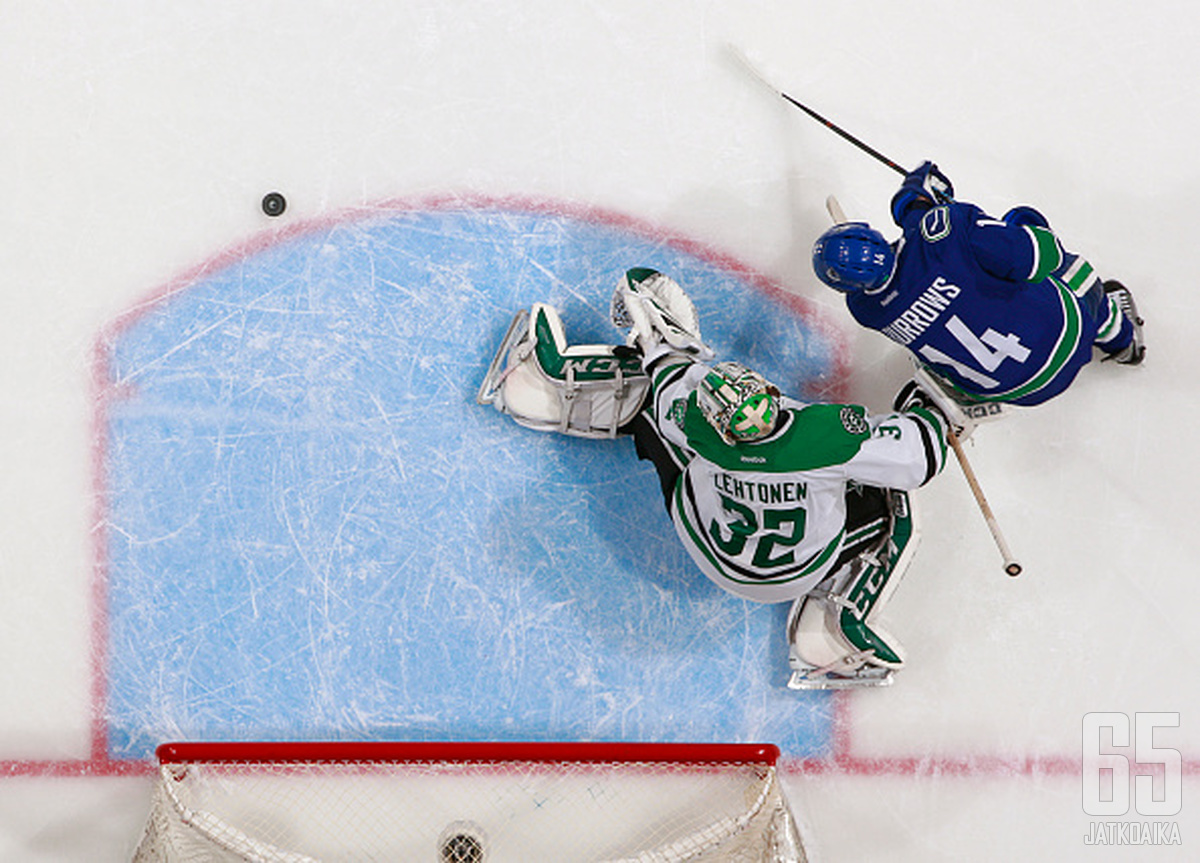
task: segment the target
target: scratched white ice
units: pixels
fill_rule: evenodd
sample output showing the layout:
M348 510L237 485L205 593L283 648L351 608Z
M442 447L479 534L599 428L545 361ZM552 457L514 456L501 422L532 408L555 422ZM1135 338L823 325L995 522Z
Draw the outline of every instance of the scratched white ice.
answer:
M445 197L537 203L686 241L797 295L832 327L850 374L831 388L879 409L904 377L905 360L878 337L858 331L807 266L810 242L828 222L822 201L833 191L849 213L883 226L897 176L747 78L722 51L737 43L780 85L904 165L935 158L963 196L993 211L1031 202L1104 274L1131 285L1147 319L1148 362L1139 370L1094 366L1058 401L978 433L968 452L1026 574L1009 580L955 465L921 494L925 542L887 617L911 658L893 689L837 700L830 756L799 761L787 784L818 860L1146 860L1146 848L1088 846L1079 764L1084 713L1178 711L1182 726L1158 731L1156 745L1179 748L1188 766L1178 845L1151 849L1156 859L1192 859L1200 835L1195 803L1199 697L1187 681L1199 654L1190 534L1197 475L1187 431L1195 421L1197 305L1189 278L1199 265L1191 218L1200 185L1193 106L1199 71L1189 13L1167 0L1130 6L1014 2L984 9L946 3L726 4L669 0L649 8L623 0L585 9L538 1L518 3L211 4L154 9L123 1L100 8L17 3L0 11L0 105L11 122L1 138L4 310L0 320L6 403L0 557L0 858L19 860L127 860L147 807L148 779L111 769L107 711L139 669L109 679L106 576L116 525L98 494L110 456L98 383L109 379L107 346L172 291L197 283L202 265L262 259L294 224L340 222L353 208ZM298 621L307 640L228 658L249 673L298 651L322 656L311 668L338 668L337 605L335 571L381 516L359 510L332 480L319 494L280 473L275 498L313 585ZM332 725L372 728L359 705L386 696L387 676L352 680L333 675L304 681ZM379 477L410 470L409 409L360 391L379 434L371 461ZM393 369L447 388L493 345L435 343L417 355L386 358ZM427 262L452 331L493 295L477 276ZM557 284L565 319L596 339L606 297ZM195 691L185 703L159 702L152 738L223 703L221 693ZM253 617L273 573L260 570L242 594L212 591L216 615ZM252 365L224 379L245 401L285 392L286 376ZM499 426L478 455L500 476L523 430ZM576 500L563 516L619 533L617 513ZM600 623L650 638L668 605L652 605L641 617ZM427 600L448 608L470 588L429 580ZM247 327L238 335L248 358L271 351L267 332ZM343 517L334 540L312 519L321 500ZM288 212L272 221L257 205L274 188L288 196ZM275 286L295 298L318 284L307 271ZM605 657L582 653L576 678L594 682ZM451 583L451 548L422 549ZM211 452L247 456L249 441L224 437ZM189 657L161 666L147 650L146 668L186 676ZM215 483L210 492L236 517L235 489ZM155 596L129 593L124 608L152 612ZM451 476L432 446L420 454L435 476ZM540 565L551 569L571 552L542 546ZM479 489L500 501L512 492L505 477ZM636 589L651 597L666 576L654 571ZM290 357L298 374L331 354ZM246 326L244 306L214 324ZM519 499L507 505L506 531L521 514ZM175 380L184 389L198 382L179 366ZM497 302L487 313L499 321L513 311ZM410 320L376 321L405 333ZM170 531L138 540L162 545Z

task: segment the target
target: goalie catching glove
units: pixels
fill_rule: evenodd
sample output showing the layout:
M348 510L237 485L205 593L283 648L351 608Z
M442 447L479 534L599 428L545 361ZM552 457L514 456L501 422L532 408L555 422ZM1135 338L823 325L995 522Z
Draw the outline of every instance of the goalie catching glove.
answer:
M647 368L660 357L670 353L686 353L702 360L713 359L714 353L701 339L696 310L691 300L679 285L667 276L648 268L634 268L627 271L616 288L611 303L611 318L616 327L629 330L628 344L638 346L643 351L643 364Z

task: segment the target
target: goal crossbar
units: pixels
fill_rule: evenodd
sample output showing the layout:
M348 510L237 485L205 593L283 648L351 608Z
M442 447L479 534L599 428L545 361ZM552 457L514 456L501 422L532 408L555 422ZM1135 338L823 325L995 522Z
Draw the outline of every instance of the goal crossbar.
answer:
M170 742L157 747L156 756L160 764L297 762L318 763L381 761L397 763L441 762L452 763L481 762L576 763L643 762L666 763L738 763L775 765L781 754L774 744L747 743L656 743L634 742L523 742L460 742L426 741L414 742L298 741L260 742L236 741L232 742Z
M805 859L799 833L777 776L778 748L771 744L596 742L234 742L169 742L158 747L159 779L136 861L206 860L248 863L312 863L319 860L396 859L465 863L550 860L681 863L764 861L799 863Z

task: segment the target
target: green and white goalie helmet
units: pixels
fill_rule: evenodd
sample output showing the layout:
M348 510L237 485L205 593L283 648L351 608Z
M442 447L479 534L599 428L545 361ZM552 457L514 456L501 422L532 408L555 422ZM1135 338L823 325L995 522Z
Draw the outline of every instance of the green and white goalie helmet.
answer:
M727 444L732 444L760 439L773 431L778 421L780 390L756 372L735 361L725 361L715 365L703 378L697 390L697 402L702 414Z

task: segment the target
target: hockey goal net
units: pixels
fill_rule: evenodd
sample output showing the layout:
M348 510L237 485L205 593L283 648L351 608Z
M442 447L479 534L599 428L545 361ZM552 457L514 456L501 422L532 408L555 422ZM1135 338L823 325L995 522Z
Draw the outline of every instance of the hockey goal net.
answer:
M498 743L177 743L158 747L159 771L151 812L134 860L274 861L397 860L448 863L498 863L513 861L805 861L799 834L776 775L777 748L770 745L744 744Z

